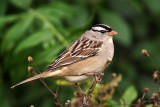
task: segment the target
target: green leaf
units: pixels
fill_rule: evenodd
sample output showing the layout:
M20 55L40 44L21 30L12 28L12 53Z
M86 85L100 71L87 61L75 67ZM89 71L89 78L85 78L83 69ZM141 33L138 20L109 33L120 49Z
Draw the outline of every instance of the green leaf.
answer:
M63 50L61 49L65 47L62 45L58 45L52 48L47 49L43 51L35 57L35 59L38 65L43 64L47 62L47 63L51 63L56 57L59 52L60 54L60 51Z
M7 17L2 17L4 16L0 17L0 31L2 27L3 28L5 25L6 21L5 18Z
M47 40L52 37L53 33L51 31L47 30L43 30L43 31L36 32L25 39L21 42L19 44L16 49L15 48L14 54L16 54L21 51L27 48L36 46L37 45L41 43L46 40Z
M14 4L16 7L23 8L27 8L31 5L32 1L33 0L10 0L10 2Z
M1 3L0 10L0 16L4 14L7 8L7 0L0 0L0 5Z
M2 48L1 46L2 52L3 52L7 50L11 50L14 46L17 40L21 38L25 33L31 24L32 24L34 17L30 15L28 15L28 16L24 18L18 22L13 25L8 31L6 34L5 36L4 34L4 38L2 42Z
M80 6L82 5L78 6L76 6L78 7L74 9L74 12L73 16L75 17L68 19L67 23L71 26L75 28L83 26L87 23L89 16L93 16L88 13L90 12L88 12L86 7L84 6ZM83 13L84 14L79 14L79 13ZM75 19L77 20L74 20Z
M153 107L153 105L151 104L148 105L144 107ZM158 107L158 106L157 105L157 107Z
M144 5L145 3L148 7L148 11L149 10L151 14L153 14L157 16L158 15L160 15L159 11L160 9L160 5L159 7L160 1L158 0L152 0L152 2L149 0L142 0L144 1Z
M13 14L15 15L3 16L1 16L0 19L0 31L2 27L3 28L6 24L7 26L7 23L10 23L16 20L21 17L22 14L17 14L19 15L15 14L17 15Z
M106 100L106 102L102 105L105 107L119 107L119 103L118 105L117 101L114 101L113 99L111 100Z
M100 18L100 22L108 25L116 31L118 32L118 35L115 36L115 40L116 40L123 45L127 47L130 45L131 45L131 33L128 23L119 15L115 13L110 11L106 11L103 9L101 9L101 11L99 13Z
M131 86L127 88L123 95L121 99L121 103L123 106L124 103L128 105L132 103L137 97L138 95L137 91L134 86ZM130 106L125 106L128 107Z
M71 17L73 13L73 9L65 3L59 2L53 2L55 3L50 3L50 4L39 7L36 11L44 16L51 22L54 24L58 25L62 25L62 18L66 20L66 19Z

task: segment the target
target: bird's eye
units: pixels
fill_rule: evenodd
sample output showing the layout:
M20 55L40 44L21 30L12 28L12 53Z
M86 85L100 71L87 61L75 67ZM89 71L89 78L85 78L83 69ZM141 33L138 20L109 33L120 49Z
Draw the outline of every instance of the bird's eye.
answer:
M104 30L99 31L102 33L103 33L107 32Z

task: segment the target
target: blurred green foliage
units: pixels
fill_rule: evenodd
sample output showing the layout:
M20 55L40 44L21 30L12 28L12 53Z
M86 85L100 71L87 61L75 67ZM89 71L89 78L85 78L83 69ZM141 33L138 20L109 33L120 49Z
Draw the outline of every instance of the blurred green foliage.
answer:
M117 91L112 99L116 100L120 99L123 96L129 104L138 96L142 96L142 89L145 87L150 87L150 93L156 92L156 88L151 75L155 69L151 62L149 61L141 55L141 49L146 48L160 68L159 60L160 62L160 31L159 33L160 25L160 12L159 0L108 0L1 0L0 3L0 103L0 107L24 107L29 106L32 104L38 107L49 107L53 106L53 99L51 94L37 81L32 82L18 87L14 89L10 89L10 86L27 78L30 76L27 71L27 66L30 65L27 60L27 56L32 56L39 67L40 67L41 71L45 70L45 67L49 64L71 43L83 33L83 32L94 24L100 23L107 24L120 34L114 37L115 51L114 59L106 71L103 79L105 83L110 81L109 76L112 71L123 75L123 78L119 85L120 90L125 94L121 95ZM77 89L74 87L60 86L59 92L60 102L64 104L65 100L74 98L73 92ZM50 78L52 79L46 79L48 84L54 92L56 89L56 79ZM81 85L84 87L85 83Z

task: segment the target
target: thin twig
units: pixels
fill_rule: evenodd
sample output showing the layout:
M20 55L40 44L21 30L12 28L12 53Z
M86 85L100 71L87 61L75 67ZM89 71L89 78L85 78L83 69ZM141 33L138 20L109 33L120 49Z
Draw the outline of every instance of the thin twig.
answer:
M157 71L159 71L158 68L157 64L155 62L152 58L153 57L147 56L154 66Z
M41 83L45 86L54 97L54 102L56 106L57 107L63 107L59 102L58 97L58 93L57 95L59 87L59 86L61 82L61 80L57 88L56 93L55 93L49 88L47 84L43 78L41 78L39 79ZM32 62L38 71L40 73L41 73L38 67L34 61L34 59ZM33 71L29 73L32 73L34 75L39 75L33 70Z
M44 80L40 79L39 79L44 86L49 90L54 97L54 102L56 106L57 107L64 107L59 103L58 96L57 92L56 90L56 94L50 89ZM37 75L37 73L35 71L31 72L35 75ZM59 85L58 86L59 88ZM57 89L58 89L58 88L57 87Z
M47 84L43 78L41 78L39 79L44 86L50 91L53 96L55 96L55 93L49 88ZM33 62L32 62L38 71L40 73L41 73L40 70L34 61L33 59ZM35 75L37 75L37 73L35 71L31 72Z

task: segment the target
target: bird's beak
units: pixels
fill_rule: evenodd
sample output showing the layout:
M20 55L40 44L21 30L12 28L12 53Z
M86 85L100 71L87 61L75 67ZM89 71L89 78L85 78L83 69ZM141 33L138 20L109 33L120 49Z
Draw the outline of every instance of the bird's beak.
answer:
M113 30L109 32L109 34L110 36L114 36L118 34L116 31Z

